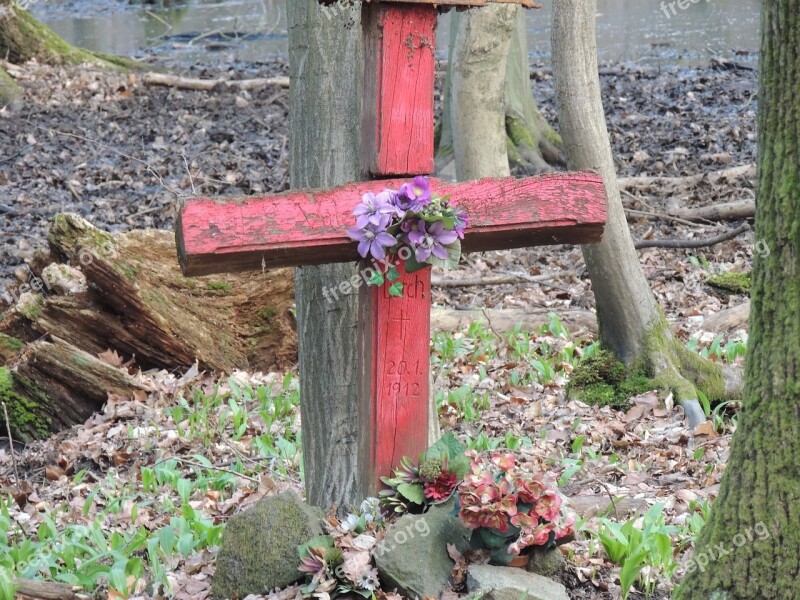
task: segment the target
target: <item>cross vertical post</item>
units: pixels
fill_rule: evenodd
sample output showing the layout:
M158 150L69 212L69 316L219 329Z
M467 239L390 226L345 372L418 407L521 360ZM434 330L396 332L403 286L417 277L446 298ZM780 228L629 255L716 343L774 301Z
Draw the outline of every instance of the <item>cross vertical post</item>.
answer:
M396 262L404 292L402 297L390 296L386 286L361 288L359 304L359 393L363 414L368 418L360 444L364 482L372 494L376 493L382 476L388 475L404 456L415 458L427 448L429 427L431 268L407 274L401 261ZM434 167L434 102L436 9L432 6L394 3L371 3L364 6L362 15L365 49L364 90L362 114L362 169L373 179L397 176L429 175Z

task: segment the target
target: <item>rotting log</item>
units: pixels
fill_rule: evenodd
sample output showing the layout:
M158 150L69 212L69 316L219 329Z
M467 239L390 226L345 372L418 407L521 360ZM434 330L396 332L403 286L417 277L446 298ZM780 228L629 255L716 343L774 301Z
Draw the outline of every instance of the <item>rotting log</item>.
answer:
M210 278L184 278L174 257L174 234L162 231L135 231L115 237L96 228L77 215L63 214L55 217L49 235L51 257L62 265L55 275L44 276L35 270L41 290L22 295L14 311L16 317L4 319L0 331L27 342L47 334L59 337L90 353L97 354L111 348L127 359L135 355L137 367L175 369L186 368L197 360L201 369L229 372L234 369L268 370L292 365L296 358L296 341L291 311L294 289L291 269L243 275L223 275ZM72 284L73 293L66 293L76 268L87 282L82 292L80 282Z
M19 438L28 440L79 423L101 407L109 391L120 393L130 389L110 376L120 371L96 358L110 349L142 369L184 370L197 361L200 369L227 372L237 369L259 370L286 369L296 362L296 334L293 314L294 282L290 268L252 274L183 278L174 254L174 234L162 231L135 231L115 237L96 228L77 215L65 214L55 217L49 234L50 254L31 261L31 277L13 292L16 302L0 319L0 368L5 364L0 388L12 410L20 409L22 421L9 417ZM37 416L26 421L29 412Z
M12 434L16 440L27 442L70 427L87 419L105 403L109 393L128 397L137 391L149 392L150 388L132 376L123 368L113 366L55 337L52 342L38 341L28 345L16 361L9 367L0 367L0 399L7 404Z

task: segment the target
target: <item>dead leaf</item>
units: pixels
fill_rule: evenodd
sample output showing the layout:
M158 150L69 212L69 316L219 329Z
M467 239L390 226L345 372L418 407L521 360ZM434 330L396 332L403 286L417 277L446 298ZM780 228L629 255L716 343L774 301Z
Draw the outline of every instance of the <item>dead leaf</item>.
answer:
M124 361L120 355L113 349L109 349L104 352L98 354L98 358L104 362L114 367L118 368L123 367Z

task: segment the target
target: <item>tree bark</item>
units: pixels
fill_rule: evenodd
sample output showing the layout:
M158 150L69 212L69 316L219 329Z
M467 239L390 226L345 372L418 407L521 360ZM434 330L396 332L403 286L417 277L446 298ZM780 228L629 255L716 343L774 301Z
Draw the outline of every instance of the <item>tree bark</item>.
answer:
M606 230L601 243L582 247L595 294L601 341L628 366L646 371L666 391L671 391L684 407L693 426L705 420L697 399L698 386L711 399L720 399L737 392L740 382L734 373L729 373L686 349L673 335L641 269L622 205L602 103L598 72L595 30L596 0L557 0L554 5L553 24L553 59L559 117L568 165L572 169L596 169L605 181L609 204Z
M700 535L695 557L714 557L703 571L691 567L676 596L685 599L773 599L796 598L800 587L800 501L797 494L800 487L800 318L800 157L797 150L800 133L797 92L800 87L800 7L795 0L766 0L762 5L761 44L759 78L758 155L756 238L764 241L771 252L756 254L754 265L744 403L719 495L709 521Z
M348 280L358 272L354 262L296 269L296 290L305 478L307 497L310 503L326 508L332 505L341 507L361 502L369 482L360 481L358 475L364 470L359 463L358 440L363 435L359 418L365 408L357 405L357 294L341 295L329 303L322 293L324 289ZM359 150L360 146L361 82L363 59L359 4L323 12L317 0L288 0L288 10L292 117L290 125L290 175L293 188L325 188L360 179Z
M8 368L0 366L0 399L7 404L12 434L16 440L26 442L43 438L79 423L83 423L107 401L109 393L129 397L137 391L148 392L152 390L128 374L125 369L113 366L86 352L62 340L55 338L51 341L38 341L27 346L21 356ZM0 422L5 421L0 414Z
M501 49L504 59L483 71L474 71L474 79L460 80L466 88L485 85L487 75L495 88L503 75L502 66L498 71L497 64L506 65L503 89L505 144L508 166L513 173L532 175L552 170L552 166L564 166L560 137L540 113L531 92L525 11L514 5L508 5L500 12L482 8L468 13L451 12L450 39L446 77L444 82L442 120L437 131L436 171L441 173L455 158L454 129L463 120L480 120L480 115L472 116L472 106L469 102L463 106L454 101L455 70L461 68L462 63L469 65L480 55L486 56ZM511 30L508 49L486 45L486 40L497 40L495 33L502 30L501 38L504 42ZM456 45L460 35L461 44L472 44L472 48L456 53ZM497 112L491 118L493 122L500 118L498 103L493 100L493 106ZM499 133L494 132L490 135L497 147L500 143ZM485 111L493 107L482 106L480 110Z
M510 174L506 141L504 117L505 87L505 70L497 67L507 63L517 7L509 5L493 5L465 11L460 17L453 56L452 95L452 126L457 179L462 181L493 176L506 176Z
M46 26L39 22L27 11L15 5L14 0L0 0L0 57L14 64L20 64L33 59L43 63L54 64L78 64L89 63L126 69L135 65L134 61L77 48L67 43Z

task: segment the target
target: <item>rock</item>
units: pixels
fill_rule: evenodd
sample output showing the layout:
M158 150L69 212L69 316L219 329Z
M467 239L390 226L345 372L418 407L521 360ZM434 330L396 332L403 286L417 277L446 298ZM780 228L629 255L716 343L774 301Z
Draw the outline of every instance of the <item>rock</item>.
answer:
M488 565L470 565L468 574L467 583L470 596L478 596L485 600L568 600L568 595L564 586L554 581L519 568L503 567Z
M549 550L541 550L535 549L530 555L529 563L526 567L527 571L546 577L551 577L562 570L565 566L566 562L562 553L557 547Z
M433 507L424 515L405 515L387 529L385 538L375 550L375 559L384 591L396 588L401 595L411 598L438 597L448 584L454 562L448 555L447 544L453 544L460 552L467 549L471 531L463 526L458 518L452 515L453 503L451 501L443 505Z
M265 594L275 588L283 588L301 579L303 575L298 569L299 565L298 546L319 535L323 535L322 522L324 515L321 510L307 505L295 493L284 493L263 499L251 508L230 518L224 532L216 563L216 570L212 584L212 594L215 599L243 598L251 594L258 595Z

